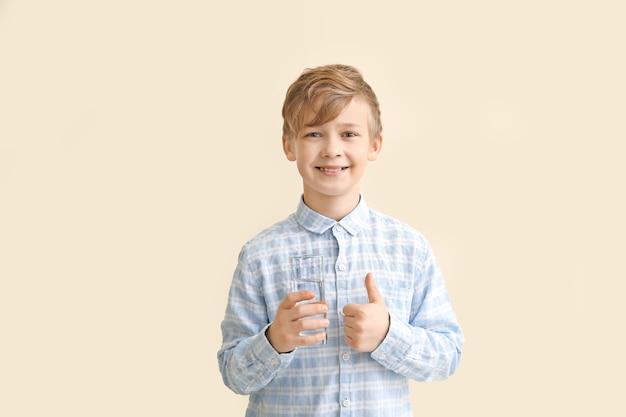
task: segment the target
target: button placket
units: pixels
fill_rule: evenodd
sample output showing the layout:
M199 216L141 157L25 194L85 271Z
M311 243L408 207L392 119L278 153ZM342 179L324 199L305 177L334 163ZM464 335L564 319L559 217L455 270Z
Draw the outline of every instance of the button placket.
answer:
M348 269L346 247L349 237L345 230L340 224L336 224L333 228L333 235L337 241L338 251L335 266L335 270L337 282L337 302L339 326L343 326L343 307L347 302L347 278ZM339 353L340 369L339 374L340 386L339 384L340 405L343 410L342 414L350 413L352 404L350 399L349 380L347 375L351 371L347 370L352 366L351 361L352 357L348 346L344 346ZM341 339L340 345L346 345Z

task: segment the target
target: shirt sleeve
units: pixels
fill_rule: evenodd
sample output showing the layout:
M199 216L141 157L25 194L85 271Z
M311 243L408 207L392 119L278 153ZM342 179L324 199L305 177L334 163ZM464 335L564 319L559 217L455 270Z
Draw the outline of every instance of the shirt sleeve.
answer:
M218 353L218 364L225 385L237 394L248 394L259 390L268 385L280 370L288 366L293 358L293 353L279 354L271 345L266 337L265 332L270 325L259 280L246 260L244 248L239 257L239 261L232 280L225 316L221 326L222 332L222 345Z
M371 353L371 357L387 368L416 381L426 382L446 379L456 371L460 360L464 337L449 299L441 272L430 247L427 245L416 280L410 318L407 323L390 314L390 327L386 337L376 350Z

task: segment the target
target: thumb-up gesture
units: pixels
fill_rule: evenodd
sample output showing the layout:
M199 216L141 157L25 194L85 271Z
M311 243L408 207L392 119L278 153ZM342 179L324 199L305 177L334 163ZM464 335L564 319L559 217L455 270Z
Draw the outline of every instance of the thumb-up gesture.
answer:
M365 284L369 299L369 304L348 304L343 308L345 341L349 346L358 351L365 352L372 352L379 346L387 334L390 322L389 314L383 297L375 283L373 275L370 271L365 278Z

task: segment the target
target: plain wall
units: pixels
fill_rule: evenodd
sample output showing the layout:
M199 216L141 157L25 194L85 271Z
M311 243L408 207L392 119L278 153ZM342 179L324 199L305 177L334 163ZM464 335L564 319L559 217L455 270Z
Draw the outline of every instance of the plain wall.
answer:
M220 410L243 416L246 400L223 387L216 359L227 292L240 247L256 233L294 211L302 188L296 169L282 154L280 110L286 89L304 68L342 62L358 67L380 97L385 137L381 158L370 165L362 190L370 206L411 224L431 241L467 340L460 368L450 380L431 384L411 383L415 416L624 416L624 284L626 88L624 5L619 1L459 1L439 2L365 1L173 2L129 0L104 2L0 1L0 416L209 416Z

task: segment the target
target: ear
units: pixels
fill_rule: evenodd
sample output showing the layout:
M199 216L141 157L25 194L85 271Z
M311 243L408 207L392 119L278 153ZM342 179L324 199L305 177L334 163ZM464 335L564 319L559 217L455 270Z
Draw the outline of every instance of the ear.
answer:
M373 139L370 145L370 149L368 155L368 159L369 161L373 161L377 160L382 148L383 137L380 134L379 136Z
M289 161L296 161L296 157L293 140L290 140L285 136L282 137L283 150L286 156Z

